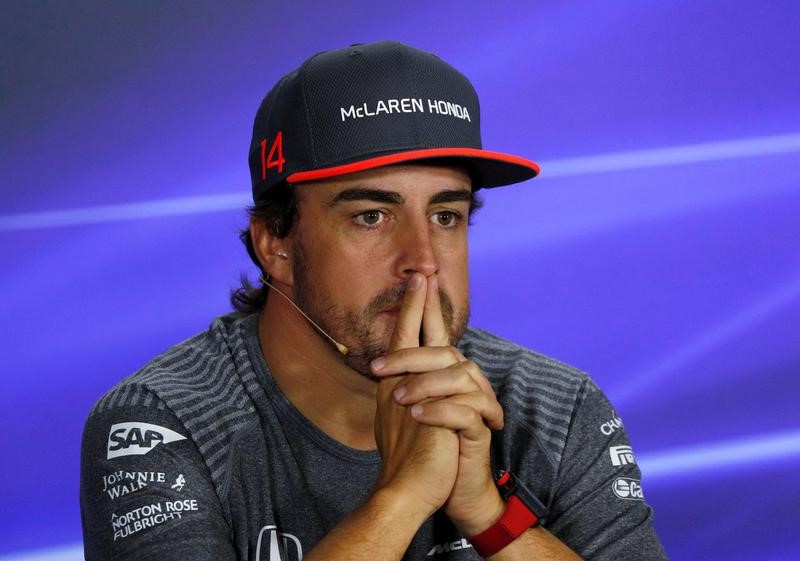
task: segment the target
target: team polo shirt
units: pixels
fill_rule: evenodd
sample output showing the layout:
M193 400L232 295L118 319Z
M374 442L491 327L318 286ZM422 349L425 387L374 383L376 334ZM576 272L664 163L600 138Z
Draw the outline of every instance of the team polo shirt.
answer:
M373 488L382 463L378 452L352 449L328 436L303 416L277 387L259 347L257 313L243 317L233 314L215 319L209 329L167 350L106 393L91 410L83 434L80 494L86 560L208 560L299 561L346 516L364 502ZM464 355L477 363L490 381L505 412L505 429L493 433L492 450L494 466L511 470L550 510L544 526L586 560L659 560L667 558L652 526L652 510L644 500L640 472L621 421L604 395L585 373L475 328L468 328L457 346ZM422 524L404 555L403 560L476 560L481 558L441 511ZM382 536L365 536L372 543Z

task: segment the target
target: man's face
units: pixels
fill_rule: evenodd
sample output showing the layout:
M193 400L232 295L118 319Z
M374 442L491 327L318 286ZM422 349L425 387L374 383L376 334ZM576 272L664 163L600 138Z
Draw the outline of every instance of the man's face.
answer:
M372 359L387 353L407 281L414 272L438 277L444 319L453 343L463 335L469 314L467 232L471 195L471 181L461 168L415 164L380 168L316 183L297 185L299 219L289 236L293 259L293 296L298 305L332 337L351 349L345 361L355 370L371 378L369 364Z

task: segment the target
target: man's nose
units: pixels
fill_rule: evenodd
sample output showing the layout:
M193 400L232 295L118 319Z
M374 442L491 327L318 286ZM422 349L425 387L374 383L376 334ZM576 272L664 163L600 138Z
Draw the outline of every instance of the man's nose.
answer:
M438 261L429 230L426 223L420 224L408 225L398 241L401 249L397 266L397 275L404 278L409 277L416 271L428 277L438 272L439 266Z

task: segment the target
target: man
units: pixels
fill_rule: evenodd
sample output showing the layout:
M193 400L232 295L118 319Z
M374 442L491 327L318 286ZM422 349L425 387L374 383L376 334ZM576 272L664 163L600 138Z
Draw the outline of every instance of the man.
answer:
M396 560L401 559L665 559L639 486L640 475L619 418L591 380L574 369L468 326L467 224L477 204L474 190L522 181L539 173L534 162L481 149L477 96L467 79L437 57L397 43L379 43L320 53L283 78L266 97L256 116L250 158L255 206L244 242L262 273L262 287L243 286L233 297L238 313L216 319L209 330L170 349L106 394L92 410L84 433L81 492L86 559Z

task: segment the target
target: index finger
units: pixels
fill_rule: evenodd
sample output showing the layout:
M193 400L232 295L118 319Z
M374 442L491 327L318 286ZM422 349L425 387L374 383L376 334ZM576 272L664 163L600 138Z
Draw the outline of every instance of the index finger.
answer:
M450 344L448 331L445 324L441 308L438 280L437 275L433 275L428 279L426 296L422 321L422 334L424 346L449 346Z
M389 347L390 352L405 348L419 347L419 340L425 302L426 284L424 275L415 272L409 279Z

